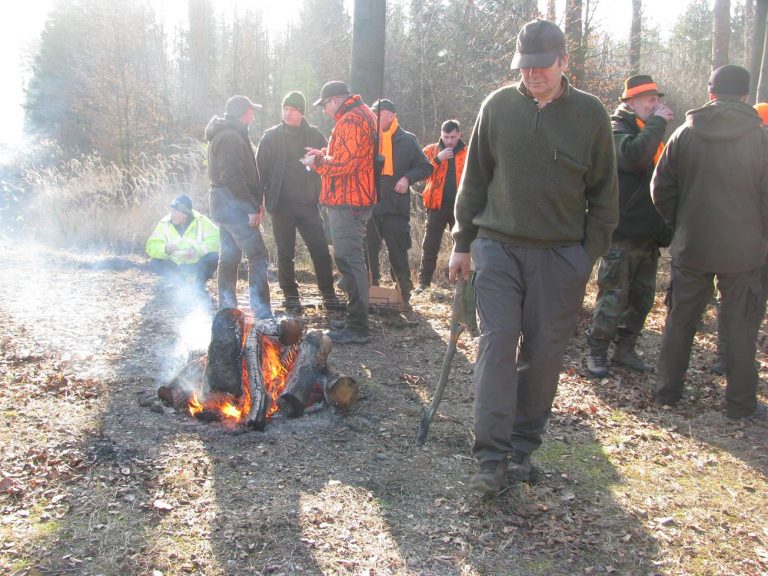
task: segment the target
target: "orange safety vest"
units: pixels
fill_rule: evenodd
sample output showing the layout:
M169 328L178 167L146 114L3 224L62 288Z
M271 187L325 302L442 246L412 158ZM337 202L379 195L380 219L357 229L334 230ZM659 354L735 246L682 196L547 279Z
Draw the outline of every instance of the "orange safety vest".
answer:
M423 150L425 154L434 168L432 175L427 179L423 195L423 201L425 208L432 210L438 210L441 208L444 184L448 166L448 161L439 162L436 158L440 151L439 142L426 146ZM464 168L467 152L467 147L466 145L454 155L455 165L456 187L458 188Z

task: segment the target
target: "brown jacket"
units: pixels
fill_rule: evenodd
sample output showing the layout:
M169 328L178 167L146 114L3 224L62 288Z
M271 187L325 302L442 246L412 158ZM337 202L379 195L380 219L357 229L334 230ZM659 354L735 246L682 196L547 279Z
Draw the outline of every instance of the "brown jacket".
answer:
M358 95L351 95L340 107L336 115L336 123L332 131L326 155L323 163L315 168L322 177L322 187L320 197L320 204L331 206L367 207L376 204L373 160L376 119L374 114Z
M674 230L671 252L674 261L679 265L701 271L717 273L737 273L756 269L765 263L768 252L768 134L761 126L760 118L752 107L741 102L714 100L701 108L687 112L686 123L677 129L665 147L652 179L652 197L657 210Z

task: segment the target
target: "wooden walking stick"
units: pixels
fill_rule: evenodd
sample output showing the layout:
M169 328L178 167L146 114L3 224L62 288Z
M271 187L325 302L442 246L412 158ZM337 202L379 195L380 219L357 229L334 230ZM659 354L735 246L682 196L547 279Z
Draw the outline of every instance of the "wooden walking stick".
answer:
M452 308L448 347L444 357L441 373L434 395L428 407L422 408L420 424L416 440L416 446L422 446L426 439L431 422L436 412L447 384L452 364L457 348L458 339L465 328L469 328L473 333L477 332L474 298L474 292L471 284L460 277L456 284Z

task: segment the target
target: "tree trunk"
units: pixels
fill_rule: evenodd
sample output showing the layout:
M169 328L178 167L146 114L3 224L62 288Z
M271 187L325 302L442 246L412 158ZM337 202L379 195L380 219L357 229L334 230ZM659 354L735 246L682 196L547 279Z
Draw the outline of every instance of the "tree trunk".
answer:
M763 42L763 46L761 62L761 67L759 75L759 80L757 90L757 102L768 102L768 27L766 27Z
M546 15L547 19L553 22L556 22L556 4L555 0L547 0L547 13Z
M210 119L211 109L211 70L209 54L214 43L213 32L213 21L211 0L188 0L189 36L189 98L191 117L191 122L196 125L201 125Z
M757 0L755 7L753 21L751 42L749 71L751 76L751 82L750 101L754 103L757 97L758 85L761 79L761 63L763 59L766 31L766 19L768 16L768 0Z
M386 10L386 0L355 0L354 7L352 42L352 54L350 78L350 88L352 92L361 94L364 101L370 104L375 100L384 96L385 32Z
M567 39L569 54L569 67L571 80L574 86L579 87L583 87L584 82L585 54L585 43L583 35L583 4L582 0L567 0L566 4L565 23L565 34Z
M636 75L640 73L640 64L642 40L642 0L632 0L632 17L630 35L629 62L629 71L630 75Z
M712 68L714 69L729 63L729 57L730 25L730 0L715 0L713 11Z

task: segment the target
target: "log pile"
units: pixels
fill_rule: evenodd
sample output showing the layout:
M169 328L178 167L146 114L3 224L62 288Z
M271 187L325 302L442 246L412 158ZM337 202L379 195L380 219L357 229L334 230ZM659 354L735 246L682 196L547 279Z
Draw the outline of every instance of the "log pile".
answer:
M229 419L255 430L263 431L272 416L280 410L288 417L299 417L310 406L322 402L342 410L350 408L358 399L358 386L355 380L334 371L327 361L333 347L330 339L321 332L310 332L302 339L301 322L291 318L280 318L254 321L237 309L224 309L213 319L211 340L207 354L185 366L176 377L158 389L158 396L165 404L188 412L205 421Z

